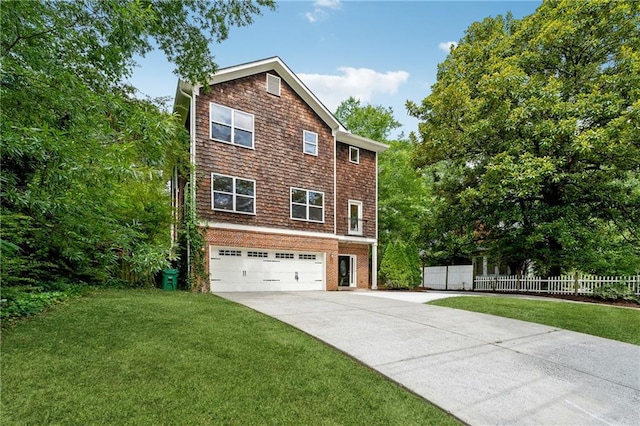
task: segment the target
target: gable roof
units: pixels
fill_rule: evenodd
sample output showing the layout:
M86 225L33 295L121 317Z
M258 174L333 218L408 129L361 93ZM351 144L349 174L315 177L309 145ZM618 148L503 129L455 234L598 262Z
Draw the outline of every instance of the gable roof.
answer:
M213 85L264 72L275 71L312 109L333 131L337 141L352 145L376 152L387 150L388 146L377 141L350 133L339 121L287 66L278 56L225 68L221 68L208 80L207 85ZM189 108L189 95L198 94L202 85L192 85L179 79L174 105L174 112L178 113L185 122Z

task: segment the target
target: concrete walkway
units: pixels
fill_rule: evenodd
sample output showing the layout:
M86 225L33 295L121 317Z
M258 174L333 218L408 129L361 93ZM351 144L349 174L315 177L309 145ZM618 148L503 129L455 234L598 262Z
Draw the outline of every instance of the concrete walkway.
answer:
M223 293L218 295L281 320L341 350L471 425L640 425L640 346L633 345L525 322L447 308L425 305L416 296L407 298L414 301L398 300L400 293L363 291L341 292Z

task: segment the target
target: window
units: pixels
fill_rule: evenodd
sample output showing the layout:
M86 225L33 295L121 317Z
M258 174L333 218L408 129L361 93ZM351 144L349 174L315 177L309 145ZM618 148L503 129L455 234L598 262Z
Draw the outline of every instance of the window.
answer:
M359 148L353 147L349 147L349 160L350 162L358 164L359 162Z
M249 214L255 214L255 181L251 180L216 174L212 174L212 208L215 210L226 211Z
M241 251L237 250L219 250L219 255L222 256L233 256L237 257L241 256Z
M254 115L232 109L218 104L210 103L211 138L218 141L237 145L249 148L253 148L254 138Z
M305 130L303 132L303 145L304 153L317 156L318 154L318 135L319 134Z
M266 252L248 251L247 254L248 257L267 258L268 257L268 253Z
M299 254L298 258L301 260L316 260L316 255L314 254Z
M275 255L276 259L294 259L294 254L292 253L276 253Z
M349 200L348 209L349 234L356 235L362 235L363 231L362 208L362 202L358 201Z
M291 218L294 219L305 220L315 222L324 222L324 193L302 189L295 188L291 188Z

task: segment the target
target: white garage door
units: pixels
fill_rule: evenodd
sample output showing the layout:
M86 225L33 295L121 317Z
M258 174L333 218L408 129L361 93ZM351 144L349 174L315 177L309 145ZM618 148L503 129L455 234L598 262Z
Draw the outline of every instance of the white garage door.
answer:
M325 290L324 278L325 274L324 261L324 253L300 252L279 250L275 251L269 250L210 246L210 275L212 292L239 291L290 291Z

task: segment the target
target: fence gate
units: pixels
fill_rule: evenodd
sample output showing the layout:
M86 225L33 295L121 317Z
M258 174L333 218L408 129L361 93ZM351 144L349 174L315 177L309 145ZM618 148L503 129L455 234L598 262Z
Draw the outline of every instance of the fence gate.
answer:
M423 268L423 287L436 290L472 290L473 286L473 265L451 265L449 266L443 266L427 267Z

